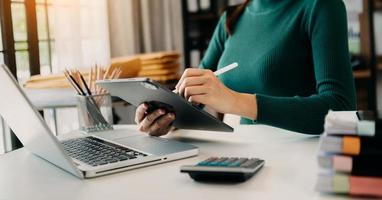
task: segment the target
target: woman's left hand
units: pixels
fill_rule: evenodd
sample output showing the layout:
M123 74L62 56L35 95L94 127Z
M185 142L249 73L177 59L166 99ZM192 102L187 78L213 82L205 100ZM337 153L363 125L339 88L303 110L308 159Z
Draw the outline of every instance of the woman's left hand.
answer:
M238 93L226 87L214 74L211 70L189 68L185 70L180 80L176 86L176 90L180 95L185 97L190 102L203 104L213 109L218 112L223 113L231 113L235 106L237 99Z

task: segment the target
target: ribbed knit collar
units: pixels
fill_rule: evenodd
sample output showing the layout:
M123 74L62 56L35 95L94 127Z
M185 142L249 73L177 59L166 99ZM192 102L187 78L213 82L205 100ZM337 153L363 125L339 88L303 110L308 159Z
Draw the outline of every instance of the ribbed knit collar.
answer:
M284 5L285 5L291 0L250 0L252 1L248 4L247 8L251 13L258 14L262 14L274 11L275 10L276 10Z

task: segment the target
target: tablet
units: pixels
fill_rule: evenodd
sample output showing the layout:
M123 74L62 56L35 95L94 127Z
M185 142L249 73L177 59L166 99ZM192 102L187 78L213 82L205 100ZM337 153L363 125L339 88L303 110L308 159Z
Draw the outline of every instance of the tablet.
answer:
M201 130L214 131L233 132L233 128L216 118L197 106L189 102L182 97L163 86L157 82L147 78L131 78L127 79L101 80L95 82L101 87L109 91L112 96L116 96L137 107L138 106L143 103L147 103L152 106L158 108L163 108L168 111L174 112L176 117L173 126L180 129Z

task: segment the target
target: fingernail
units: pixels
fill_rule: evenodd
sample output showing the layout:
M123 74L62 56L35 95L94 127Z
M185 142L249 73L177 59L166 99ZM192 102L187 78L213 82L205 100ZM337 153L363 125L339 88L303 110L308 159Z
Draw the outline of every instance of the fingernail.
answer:
M159 111L160 114L165 114L165 111L161 109Z
M171 113L169 115L170 120L171 119L175 119L175 115Z

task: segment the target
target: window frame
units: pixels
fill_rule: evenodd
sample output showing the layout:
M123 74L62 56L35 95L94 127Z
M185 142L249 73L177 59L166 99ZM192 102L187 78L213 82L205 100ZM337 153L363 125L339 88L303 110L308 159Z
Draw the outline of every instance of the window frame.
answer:
M21 3L25 5L26 18L27 32L27 41L28 47L27 51L29 55L29 67L30 75L35 75L40 74L40 66L39 47L38 32L36 12L36 4L35 0L16 1L12 2L11 0L0 0L0 24L2 33L2 37L3 47L2 51L4 59L4 64L8 67L15 78L17 79L17 69L16 56L15 41L13 32L12 11L12 3ZM2 119L0 119L1 127L0 125L1 130L0 135L3 139L5 150L4 148L4 152L6 152L22 147L21 143L14 134L9 129L5 124Z
M4 62L8 67L14 76L16 77L17 71L16 67L15 48L14 44L13 27L12 20L11 5L11 1L9 0L4 0L0 1L0 21L2 28L1 30L2 32L3 50Z
M40 62L39 51L38 30L37 24L36 9L36 4L35 0L25 0L26 13L27 29L27 34L29 59L30 73L32 75L36 75L40 74Z
M52 54L53 56L52 49L52 42L55 42L55 39L51 37L50 23L51 19L49 19L49 7L52 6L52 3L48 2L48 0L44 0L43 2L37 2L35 3L35 7L36 13L37 11L37 6L43 6L44 8L45 16L44 14L45 19L44 22L43 22L46 27L46 34L47 38L43 38L43 39L38 38L38 44L39 46L41 42L46 42L48 46L48 53L47 51L49 58L49 68L50 72L53 72L53 67ZM37 32L38 34L38 19L36 19L36 20ZM40 59L40 68L39 68L41 71L42 64ZM36 18L37 18L37 13L36 14ZM35 1L37 0L33 0Z
M36 4L35 0L27 0L23 2L18 1L12 2L12 0L2 0L0 3L0 19L2 27L2 34L4 57L4 62L10 69L15 78L17 73L16 52L15 45L15 41L13 33L12 10L12 3L17 3L25 5L26 16L27 34L27 43L28 47L27 51L29 54L29 68L31 75L35 75L40 74L40 64L38 40L38 32L36 12Z

